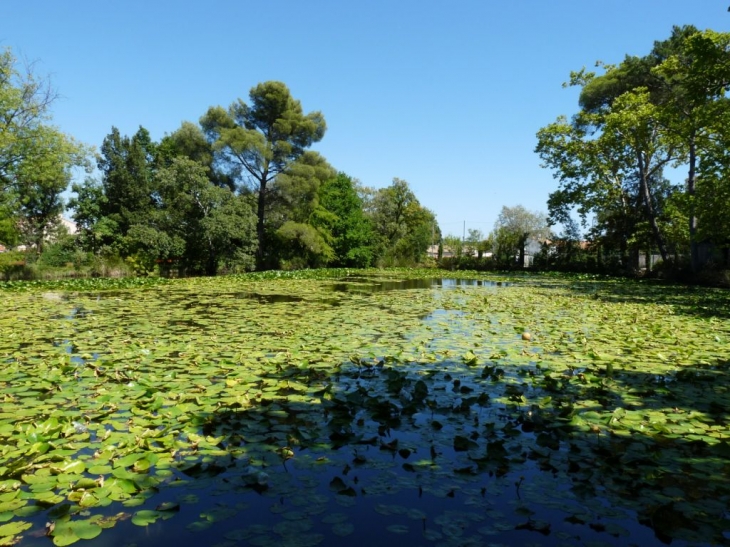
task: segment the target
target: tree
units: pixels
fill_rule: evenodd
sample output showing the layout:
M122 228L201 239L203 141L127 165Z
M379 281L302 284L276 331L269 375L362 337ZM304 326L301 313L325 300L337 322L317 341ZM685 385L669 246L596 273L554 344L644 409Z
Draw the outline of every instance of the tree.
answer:
M156 147L146 129L141 126L132 137L122 136L116 127L112 127L111 133L105 137L101 147L101 155L97 161L105 198L102 204L101 214L117 227L112 243L124 255L126 250L122 249L124 238L134 224L145 224L147 218L157 205L154 178L155 157Z
M76 195L70 199L68 205L73 211L72 217L78 228L77 240L81 248L96 254L102 253L104 243L112 240L117 230L117 224L108 217L104 216L103 212L106 206L106 198L103 187L99 181L91 177L87 177L82 184L72 183L72 192Z
M515 264L515 258L521 269L525 264L525 248L529 239L539 240L547 237L549 230L546 215L535 212L531 212L520 205L513 207L503 206L495 224L494 233L495 257L498 262L508 267Z
M484 242L484 234L479 229L468 229L465 244L465 253L469 256L474 256L476 252L477 258L481 258L484 251L483 240Z
M337 267L350 267L363 268L371 266L374 257L372 225L364 213L362 200L357 192L355 180L343 173L338 173L336 177L329 178L320 188L319 197L321 209L327 214L319 214L313 222L325 228L331 236L331 246L335 255L331 265Z
M291 163L289 167L275 179L270 190L269 216L268 231L272 232L278 243L277 248L269 253L269 263L279 266L284 262L289 268L310 267L322 267L335 260L335 253L332 247L333 237L327 228L326 221L334 217L320 205L320 190L326 181L335 177L337 173L320 154L312 151L305 151L301 156Z
M706 179L718 181L711 172L718 163L711 157L721 152L715 145L724 129L718 122L730 106L725 94L730 81L730 34L698 30L692 26L674 27L670 39L655 43L650 54L641 58L628 56L619 66L606 66L602 77L583 71L571 74L571 84L582 86L580 101L581 109L568 130L566 121L540 131L538 150L546 165L555 169L562 187L550 197L551 220L565 215L570 205L578 206L581 214L590 211L606 226L620 227L623 232L616 239L635 248L648 235L665 260L672 248L677 249L689 240L692 268L696 271L699 265L697 252L698 220L706 209L698 207L698 188L703 183L700 175L706 165L709 170ZM662 173L665 165L686 165L687 173L686 187L668 187ZM676 223L686 218L688 236L680 231ZM596 189L612 187L612 191L601 194ZM722 189L713 184L714 191L722 193Z
M227 110L221 107L211 107L201 119L202 126L219 157L219 161L228 165L230 175L240 182L241 188L253 191L257 198L258 265L261 266L268 251L265 238L266 220L266 211L269 199L269 184L282 173L314 143L322 139L326 129L324 117L319 111L304 114L300 102L292 97L286 85L280 82L270 81L259 84L251 89L249 96L251 103L250 107L239 98Z
M571 74L571 81L569 85L578 85L582 87L579 99L579 105L583 111L596 114L610 110L613 101L624 93L642 87L647 89L651 95L651 103L658 104L666 102L671 93L662 77L657 74L656 68L682 49L687 38L698 33L698 29L690 24L682 27L674 26L669 39L662 41L655 41L651 52L643 57L627 55L619 65L605 65L599 62L596 66L604 66L605 72L601 77L583 70Z
M194 161L204 167L207 175L211 182L217 186L226 187L235 191L235 183L229 175L222 171L216 163L214 150L200 126L190 122L184 121L178 129L169 135L165 135L156 147L155 153L157 166L170 166L174 158L184 157Z
M16 166L14 176L14 187L17 194L17 210L19 215L21 239L28 245L33 245L39 254L43 251L45 239L54 238L58 235L61 217L64 207L61 195L68 187L71 177L71 166L82 165L85 161L83 148L52 128L46 128L37 132L34 144L37 154Z
M6 192L14 187L17 167L30 160L37 149L34 145L34 138L46 128L45 122L49 120L49 109L56 96L48 81L38 78L32 71L32 67L27 67L22 73L17 67L17 60L9 48L0 52L0 190Z
M18 229L18 223L16 220L10 207L0 201L0 244L10 247L14 247L18 243L20 236Z
M700 164L698 171L696 194L694 198L694 209L697 213L698 219L697 235L698 239L709 242L726 249L730 246L730 209L728 205L730 201L730 108L719 114L712 126L708 128L711 132L712 137L703 148L699 150Z
M429 210L421 206L413 192L405 180L394 178L391 185L376 191L368 207L376 235L380 240L380 255L386 262L397 263L401 262L410 263L417 263L422 259L431 243L436 223L435 215Z
M660 110L650 102L650 92L645 88L638 88L614 98L610 109L603 109L598 115L581 110L570 123L563 117L538 132L538 143L536 150L543 161L543 166L552 168L561 186L549 196L548 205L551 223L566 222L574 206L584 222L589 213L595 216L604 235L616 234L622 257L626 254L626 245L635 235L636 227L643 219L649 224L654 242L665 260L668 254L666 242L659 225L660 212L657 208L657 188L663 181L663 168L682 156L675 139L665 128Z
M661 119L661 112L650 100L649 92L644 87L622 94L613 102L611 111L605 118L603 133L597 140L606 145L608 153L626 175L634 169L638 178L640 199L655 242L664 261L668 259L667 245L659 225L653 181L660 179L665 166L678 159L681 153L677 143L666 131Z
M661 103L666 113L665 117L668 129L672 131L685 150L688 174L686 179L687 211L692 270L696 272L699 268L698 240L698 211L705 211L696 206L698 162L702 156L706 164L714 164L710 156L714 149L715 136L718 129L722 132L724 128L716 123L730 107L726 98L726 90L730 82L730 33L719 33L709 30L701 32L695 31L685 35L680 43L662 63L651 71L659 79L665 91L665 100Z
M45 238L57 229L63 209L61 194L67 188L73 167L86 165L87 149L50 125L50 107L56 96L49 83L33 74L32 67L28 67L23 71L17 68L17 62L10 49L0 52L0 197L0 222L8 240L21 238L25 243L35 245L38 251L42 250Z
M173 158L170 166L159 169L155 175L156 183L160 197L160 207L146 227L162 233L165 237L158 236L152 240L161 243L157 258L162 259L172 258L179 262L182 270L192 273L216 274L221 265L251 269L256 246L255 227L255 217L245 197L233 194L230 189L217 186L210 182L206 168L199 163L184 157Z
M325 183L336 176L336 171L319 153L312 151L306 151L275 179L270 189L270 201L267 213L271 218L272 228L275 230L285 222L290 221L302 223L308 223L320 206L320 190Z

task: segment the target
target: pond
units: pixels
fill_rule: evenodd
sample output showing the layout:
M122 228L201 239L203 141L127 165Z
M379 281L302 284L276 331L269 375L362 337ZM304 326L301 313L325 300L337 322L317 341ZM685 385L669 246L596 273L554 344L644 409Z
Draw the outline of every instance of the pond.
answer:
M616 281L555 277L465 278L383 272L328 279L251 280L247 276L185 280L127 290L3 292L0 316L0 396L0 545L154 545L171 540L178 545L501 545L713 545L730 542L730 456L729 429L730 298L726 292Z

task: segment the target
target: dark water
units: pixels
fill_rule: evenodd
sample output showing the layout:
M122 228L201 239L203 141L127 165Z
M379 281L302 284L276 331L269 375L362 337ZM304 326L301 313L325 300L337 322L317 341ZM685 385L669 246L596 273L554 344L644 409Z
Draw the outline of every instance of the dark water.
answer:
M332 291L343 292L374 293L399 290L432 289L460 287L496 287L509 286L508 282L482 280L472 279L434 278L394 280L382 280L365 277L349 277L340 280L330 286Z

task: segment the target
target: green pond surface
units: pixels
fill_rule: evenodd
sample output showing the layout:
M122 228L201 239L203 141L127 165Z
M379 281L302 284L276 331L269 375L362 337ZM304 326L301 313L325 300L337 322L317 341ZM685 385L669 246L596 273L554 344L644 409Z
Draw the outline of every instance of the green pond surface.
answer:
M431 545L436 546L557 545L730 545L730 295L725 291L624 281L541 276L442 278L428 272L368 272L319 279L257 279L247 276L172 281L126 289L64 285L0 291L0 545L43 546L58 545L151 546L169 542L179 546Z

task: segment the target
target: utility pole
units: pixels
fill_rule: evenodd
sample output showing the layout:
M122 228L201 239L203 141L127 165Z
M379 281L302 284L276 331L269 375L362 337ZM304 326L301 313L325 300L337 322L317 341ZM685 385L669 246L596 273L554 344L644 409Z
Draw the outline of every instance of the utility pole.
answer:
M465 220L463 223L463 228L462 243L465 243Z

